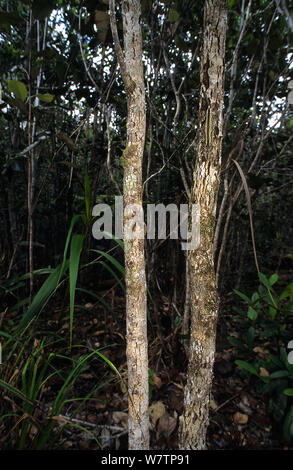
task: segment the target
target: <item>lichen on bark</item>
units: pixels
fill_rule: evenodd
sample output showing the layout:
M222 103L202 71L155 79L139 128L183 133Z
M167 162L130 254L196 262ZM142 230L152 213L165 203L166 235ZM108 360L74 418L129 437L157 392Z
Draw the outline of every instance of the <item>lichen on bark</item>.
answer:
M121 164L123 168L132 164L134 158L135 158L137 151L137 144L127 145L126 147L123 151L121 158Z
M127 211L131 204L142 207L142 162L144 149L146 120L145 105L145 89L143 77L142 50L142 39L140 23L140 0L122 0L122 6L124 54L122 53L115 21L114 0L110 0L110 10L112 34L115 42L115 47L127 96L127 143L121 159L121 164L124 170L123 179L124 230L126 302L126 321L127 351L129 412L128 427L129 450L149 449L148 382L148 355L147 332L146 283L145 273L144 240L137 237L131 238L126 228L131 216Z
M180 419L179 432L181 449L188 449L201 450L206 448L206 433L208 424L210 393L212 383L217 319L218 315L218 295L216 287L213 253L213 239L215 220L215 212L219 181L219 175L221 160L222 138L222 124L224 63L226 27L226 0L206 0L204 12L204 23L203 44L201 62L201 82L198 125L197 158L194 171L192 195L192 203L199 204L201 216L201 236L199 249L188 251L188 267L191 321L191 329L189 351L189 360L185 390L184 405L184 412Z

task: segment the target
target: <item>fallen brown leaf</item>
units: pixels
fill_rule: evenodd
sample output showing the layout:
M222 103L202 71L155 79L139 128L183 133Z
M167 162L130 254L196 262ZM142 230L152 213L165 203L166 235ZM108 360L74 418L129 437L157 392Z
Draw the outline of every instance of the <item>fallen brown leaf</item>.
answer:
M170 416L166 411L161 417L158 424L157 429L159 435L161 433L168 439L175 429L177 424L177 417L174 417Z
M162 386L162 380L155 374L153 374L152 377L152 379L157 388L160 389Z
M165 405L160 401L153 403L149 408L149 413L152 424L155 426L157 422L162 416L165 412Z
M113 423L117 425L120 424L125 429L127 428L128 424L128 415L126 412L118 411L114 411L112 414Z
M237 412L233 415L233 419L236 424L247 424L248 420L248 415L240 413L241 412Z

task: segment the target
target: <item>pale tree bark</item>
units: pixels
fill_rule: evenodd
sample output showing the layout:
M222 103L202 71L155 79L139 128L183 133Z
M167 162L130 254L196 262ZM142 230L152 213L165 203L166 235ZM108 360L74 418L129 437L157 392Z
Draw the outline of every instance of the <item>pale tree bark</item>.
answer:
M126 299L127 347L129 409L129 449L149 449L148 380L148 358L146 288L144 242L143 236L144 230L142 212L142 165L145 137L146 118L145 103L145 92L143 76L142 51L142 39L140 23L140 0L134 0L122 1L123 32L124 42L124 54L120 46L115 19L115 0L110 0L110 17L112 33L116 51L127 95L128 112L127 119L127 140L126 147L123 153L122 164L124 168L123 187L124 215L123 225L124 233L125 265ZM133 240L128 234L132 218L137 218L136 226L133 226Z
M223 116L223 92L226 25L226 0L206 0L204 12L204 33L201 57L201 83L199 108L197 156L193 177L192 203L200 204L200 247L196 250L190 250L188 254L190 293L191 328L189 351L189 360L184 402L184 411L180 421L180 449L204 450L206 446L206 434L209 417L209 406L214 364L216 328L218 312L218 296L216 286L213 253L213 240L222 148Z

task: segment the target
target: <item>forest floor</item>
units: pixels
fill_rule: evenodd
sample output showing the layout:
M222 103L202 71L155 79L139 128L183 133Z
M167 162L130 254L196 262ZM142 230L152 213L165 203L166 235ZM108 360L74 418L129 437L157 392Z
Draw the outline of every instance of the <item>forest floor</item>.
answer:
M124 299L118 297L113 291L108 294L107 302L112 303L117 318L109 318L109 312L98 302L94 304L84 301L83 309L75 311L73 344L82 344L94 348L104 348L102 352L120 372L120 378L109 367L106 363L100 362L80 375L72 391L72 397L85 397L98 381L101 385L92 398L74 417L76 424L81 427L64 427L60 438L56 443L57 449L70 449L93 450L101 448L106 449L127 449L127 393L121 377L126 381L127 366L125 352L125 316ZM256 393L250 378L245 377L239 367L235 365L236 352L226 340L227 336L234 328L229 299L225 303L224 311L229 313L221 315L218 331L218 350L216 356L208 435L208 448L212 450L261 449L289 449L280 439L280 430L276 429L266 410L267 404L262 396ZM150 392L151 449L178 449L178 422L183 410L183 400L187 361L180 337L180 326L171 328L172 318L168 298L162 297L156 317L160 319L160 328L153 324L149 326ZM67 313L57 308L53 316L44 316L44 322L52 328L61 331L65 338L69 335L69 322ZM53 401L53 396L60 387L58 379L53 378L43 399L49 404ZM60 425L64 424L61 419L68 417L73 409L71 404L60 419ZM90 436L89 432L96 436L99 444ZM81 348L75 354L82 354L86 352Z

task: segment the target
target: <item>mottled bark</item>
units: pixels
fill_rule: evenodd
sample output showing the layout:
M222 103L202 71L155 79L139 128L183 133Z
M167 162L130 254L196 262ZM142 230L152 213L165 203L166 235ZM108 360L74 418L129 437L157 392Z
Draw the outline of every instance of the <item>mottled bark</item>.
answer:
M127 347L128 379L129 407L129 449L149 449L148 385L147 315L144 240L138 237L145 227L137 225L134 230L135 235L133 239L128 236L126 230L133 216L137 216L139 211L142 211L142 165L145 137L146 118L145 105L145 92L143 76L142 53L142 39L140 23L140 0L134 0L123 1L122 6L124 46L124 55L120 47L116 26L114 22L114 2L110 0L111 26L117 55L127 95L128 112L127 121L127 140L126 147L123 153L122 164L124 168L123 187L124 211L124 235L126 299ZM135 205L132 210L130 205Z
M208 423L210 394L212 382L215 350L215 341L218 310L218 296L216 286L213 253L213 240L221 158L223 119L223 90L226 23L226 0L206 0L204 14L204 33L201 60L201 81L198 128L197 158L193 178L192 203L199 204L201 213L200 244L199 248L188 252L190 292L191 332L190 337L188 370L184 401L184 413L180 420L180 449L206 449L206 434Z

